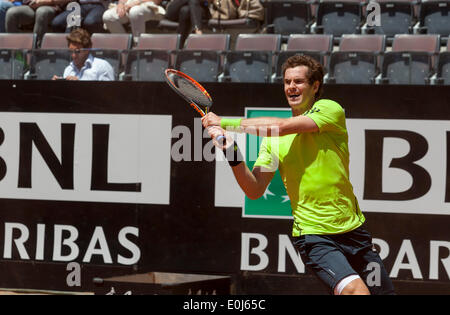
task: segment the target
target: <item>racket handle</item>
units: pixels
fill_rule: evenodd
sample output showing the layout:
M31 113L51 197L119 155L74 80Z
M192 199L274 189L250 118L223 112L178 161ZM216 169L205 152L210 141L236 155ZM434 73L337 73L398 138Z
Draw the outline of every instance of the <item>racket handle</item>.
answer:
M223 135L221 135L217 137L216 140L219 144L220 145L222 146L225 145L226 141L226 137Z

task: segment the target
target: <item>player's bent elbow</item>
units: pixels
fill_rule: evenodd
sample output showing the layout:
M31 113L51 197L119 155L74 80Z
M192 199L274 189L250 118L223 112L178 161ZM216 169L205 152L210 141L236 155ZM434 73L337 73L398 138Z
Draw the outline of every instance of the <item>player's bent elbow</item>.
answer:
M247 195L248 198L252 200L256 200L260 198L262 196L256 195Z
M264 191L261 192L257 191L245 191L245 194L249 199L254 200L258 199L263 196Z
M261 197L260 195L252 194L247 193L246 195L249 199L254 200L255 200Z

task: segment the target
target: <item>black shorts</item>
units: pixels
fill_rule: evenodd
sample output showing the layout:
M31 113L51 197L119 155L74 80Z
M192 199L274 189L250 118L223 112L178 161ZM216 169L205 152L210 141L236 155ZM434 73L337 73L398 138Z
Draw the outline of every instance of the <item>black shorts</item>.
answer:
M369 232L360 227L352 231L346 233L333 235L303 235L293 239L294 246L299 249L300 254L305 266L311 269L321 281L325 283L333 294L336 285L343 279L351 275L359 275L366 284L372 294L394 294L394 288L381 259L375 249L372 243L372 238Z

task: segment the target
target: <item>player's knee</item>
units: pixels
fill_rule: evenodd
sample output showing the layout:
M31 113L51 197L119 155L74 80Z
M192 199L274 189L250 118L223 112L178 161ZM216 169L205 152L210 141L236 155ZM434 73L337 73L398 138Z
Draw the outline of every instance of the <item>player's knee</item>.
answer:
M350 283L350 284L346 286L341 294L342 295L370 295L370 292L367 287L363 284L354 284Z
M370 292L365 284L362 280L361 278L357 278L348 283L345 284L345 286L340 286L338 285L335 290L335 295L370 295Z

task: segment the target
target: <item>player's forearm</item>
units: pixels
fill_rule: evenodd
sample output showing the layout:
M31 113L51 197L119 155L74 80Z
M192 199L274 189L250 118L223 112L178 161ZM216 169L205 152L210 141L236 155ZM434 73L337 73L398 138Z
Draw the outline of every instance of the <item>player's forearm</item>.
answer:
M240 123L240 127L243 132L260 136L280 136L283 131L283 119L279 118L271 117L262 117L259 118L242 119Z
M258 183L257 179L254 174L250 171L244 161L236 166L232 167L233 173L237 182L247 197L251 199L257 199L261 197L265 191L265 187L259 183Z
M220 126L225 129L231 128L238 131L261 136L271 136L269 137L283 136L288 134L319 131L318 130L317 126L311 118L303 116L295 116L297 117L286 118L266 117L243 119L221 119Z
M237 144L228 137L225 148L222 148L225 158L228 162L239 185L248 198L253 199L257 199L263 195L272 178L274 173L264 168L256 167L251 172L246 164ZM218 134L223 134L223 130L218 127L211 127L208 131L215 139Z

